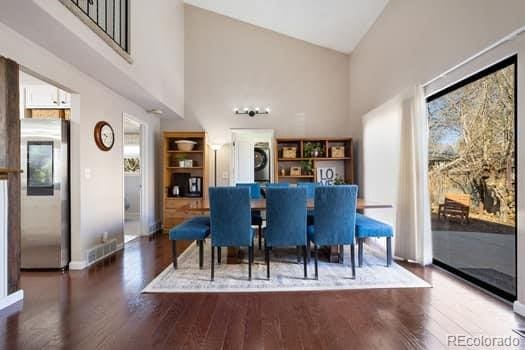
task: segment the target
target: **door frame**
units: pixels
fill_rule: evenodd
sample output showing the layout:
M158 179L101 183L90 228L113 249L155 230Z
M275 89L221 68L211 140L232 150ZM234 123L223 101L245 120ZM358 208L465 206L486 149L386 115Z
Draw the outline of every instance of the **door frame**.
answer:
M230 131L230 136L232 147L231 146L230 163L230 185L235 185L235 178L236 180L235 172L236 150L235 145L236 135L250 134L254 136L254 144L264 138L269 139L270 165L270 182L273 182L274 178L274 158L273 160L274 151L275 131L272 129L261 129L239 128L231 128Z
M140 131L140 155L139 153L140 161L140 175L141 179L140 184L141 188L139 194L139 210L140 232L137 234L141 236L149 235L149 232L147 220L147 212L146 208L147 196L146 188L147 180L149 176L147 164L148 164L147 153L144 148L147 144L147 124L129 114L124 112L122 115L122 146L121 150L122 172L122 210L123 214L122 219L123 230L125 235L125 178L126 176L123 163L124 157L125 133L124 128L125 120L127 119L139 125Z

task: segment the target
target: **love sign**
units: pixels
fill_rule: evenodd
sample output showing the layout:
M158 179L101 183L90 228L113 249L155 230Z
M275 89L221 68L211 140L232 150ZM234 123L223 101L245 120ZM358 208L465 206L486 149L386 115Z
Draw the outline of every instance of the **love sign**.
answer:
M327 168L317 168L317 182L323 185L334 185L334 182L336 178L336 169L333 167L329 167Z

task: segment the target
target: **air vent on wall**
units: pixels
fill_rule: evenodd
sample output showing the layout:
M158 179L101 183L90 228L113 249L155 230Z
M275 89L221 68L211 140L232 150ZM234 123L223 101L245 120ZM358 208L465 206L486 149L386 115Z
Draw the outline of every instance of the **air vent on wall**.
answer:
M86 257L87 265L90 265L114 253L117 249L117 243L115 238L104 243L95 246L86 251Z

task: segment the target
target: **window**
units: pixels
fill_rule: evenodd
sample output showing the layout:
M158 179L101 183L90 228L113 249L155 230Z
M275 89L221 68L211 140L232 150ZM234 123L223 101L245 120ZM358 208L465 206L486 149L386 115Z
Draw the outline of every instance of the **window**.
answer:
M428 98L429 132L429 182L432 212L433 251L435 264L441 266L478 285L509 300L515 300L516 292L516 102L516 80L517 60L514 56L492 66Z

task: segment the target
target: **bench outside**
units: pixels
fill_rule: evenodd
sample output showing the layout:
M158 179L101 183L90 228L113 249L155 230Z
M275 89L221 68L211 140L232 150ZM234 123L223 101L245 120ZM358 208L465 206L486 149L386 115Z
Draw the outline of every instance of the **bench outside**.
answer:
M438 210L438 220L442 217L445 218L448 216L460 217L462 223L465 222L470 223L469 218L470 205L471 201L470 195L466 194L461 194L449 193L445 195L445 202L439 205Z

